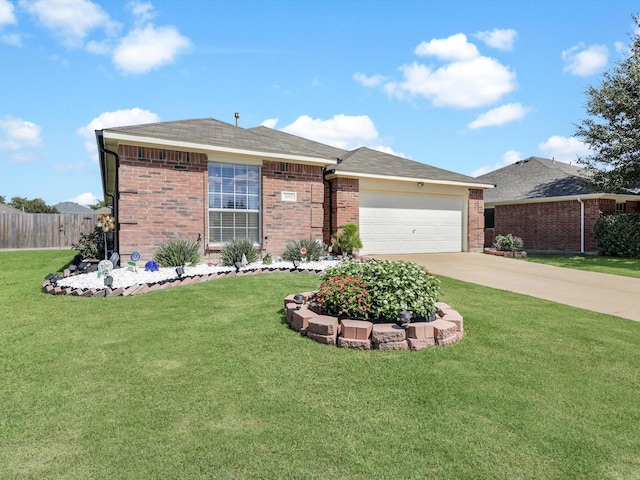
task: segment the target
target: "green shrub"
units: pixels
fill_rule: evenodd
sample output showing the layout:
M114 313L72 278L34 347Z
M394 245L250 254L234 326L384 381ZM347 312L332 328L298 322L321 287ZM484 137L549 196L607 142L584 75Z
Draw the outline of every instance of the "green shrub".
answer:
M300 261L304 258L308 261L318 261L325 253L323 243L310 239L304 239L302 240L293 240L288 242L283 253L282 258L288 261L292 261L296 260ZM306 249L306 253L304 254L299 251L303 248Z
M628 257L640 257L640 214L636 213L629 213L627 214L607 215L599 218L595 221L593 231L598 251L602 255Z
M92 258L100 258L104 253L104 236L101 228L96 228L92 233L82 233L78 242L71 247L79 252L83 259Z
M270 253L266 253L268 254L265 254L262 260L263 264L268 265L272 264L273 260L272 256Z
M241 262L244 255L248 263L253 263L257 261L259 257L258 253L254 247L252 240L248 238L235 238L224 245L221 251L221 261L223 265L232 266L237 262Z
M164 267L181 266L188 264L194 265L199 263L201 259L200 252L200 244L197 242L193 242L183 239L173 239L159 245L154 252L154 260Z
M358 233L358 226L354 224L349 223L344 225L343 231L337 234L334 246L342 254L352 256L354 248L362 248L362 243Z
M346 261L325 271L321 278L320 292L329 292L337 290L332 299L328 299L325 293L315 296L318 307L325 313L339 315L343 310L355 311L357 315L374 321L395 322L400 312L406 310L412 312L414 321L428 319L436 310L435 303L439 297L440 281L415 263L402 261L377 260L369 262Z
M502 251L522 251L524 247L523 240L519 237L509 234L505 236L499 235L495 236L494 246L497 250Z

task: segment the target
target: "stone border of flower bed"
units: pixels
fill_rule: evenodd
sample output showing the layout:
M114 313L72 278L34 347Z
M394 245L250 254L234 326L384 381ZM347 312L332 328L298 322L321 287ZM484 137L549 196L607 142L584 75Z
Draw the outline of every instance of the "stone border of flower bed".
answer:
M288 269L283 269L265 266L257 269L247 269L238 271L214 272L209 274L199 275L186 275L158 282L137 284L126 287L121 287L114 289L107 287L98 289L96 288L78 288L57 286L55 281L45 280L42 286L42 292L55 295L67 295L83 297L108 297L137 295L153 291L162 290L175 287L209 281L227 277L244 276L262 273L291 272L293 273L314 274L322 273L323 270L298 268ZM65 276L69 276L67 271Z
M445 302L436 302L437 312L436 320L429 322L419 322L409 323L406 329L394 323L374 323L362 320L342 319L336 316L319 314L308 308L308 303L316 292L303 292L305 293L287 295L284 300L284 309L289 327L304 336L323 344L345 348L391 350L420 350L428 347L449 345L460 340L464 333L462 316ZM295 302L297 296L299 304Z
M524 251L501 251L494 248L484 248L484 253L493 255L498 256L510 257L523 258L527 258L527 253Z

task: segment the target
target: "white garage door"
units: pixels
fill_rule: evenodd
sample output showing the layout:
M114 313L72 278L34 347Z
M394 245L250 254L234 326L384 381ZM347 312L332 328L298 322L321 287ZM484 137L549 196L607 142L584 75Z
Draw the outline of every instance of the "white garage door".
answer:
M462 251L462 225L463 197L440 195L420 195L409 193L360 190L360 235L363 245L361 254L426 253L457 252Z

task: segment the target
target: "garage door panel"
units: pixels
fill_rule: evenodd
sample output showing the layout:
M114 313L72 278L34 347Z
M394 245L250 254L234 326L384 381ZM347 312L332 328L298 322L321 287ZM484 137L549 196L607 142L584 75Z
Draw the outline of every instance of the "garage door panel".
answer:
M385 192L360 190L360 234L363 244L362 254L379 253L428 253L462 251L462 211L463 197Z

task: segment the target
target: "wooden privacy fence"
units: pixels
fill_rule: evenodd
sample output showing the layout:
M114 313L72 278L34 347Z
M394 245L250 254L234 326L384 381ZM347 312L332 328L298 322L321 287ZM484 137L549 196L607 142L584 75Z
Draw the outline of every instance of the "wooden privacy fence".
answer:
M77 243L82 233L88 233L94 230L98 215L91 213L61 214L0 213L0 249L55 248L71 248L73 243Z

